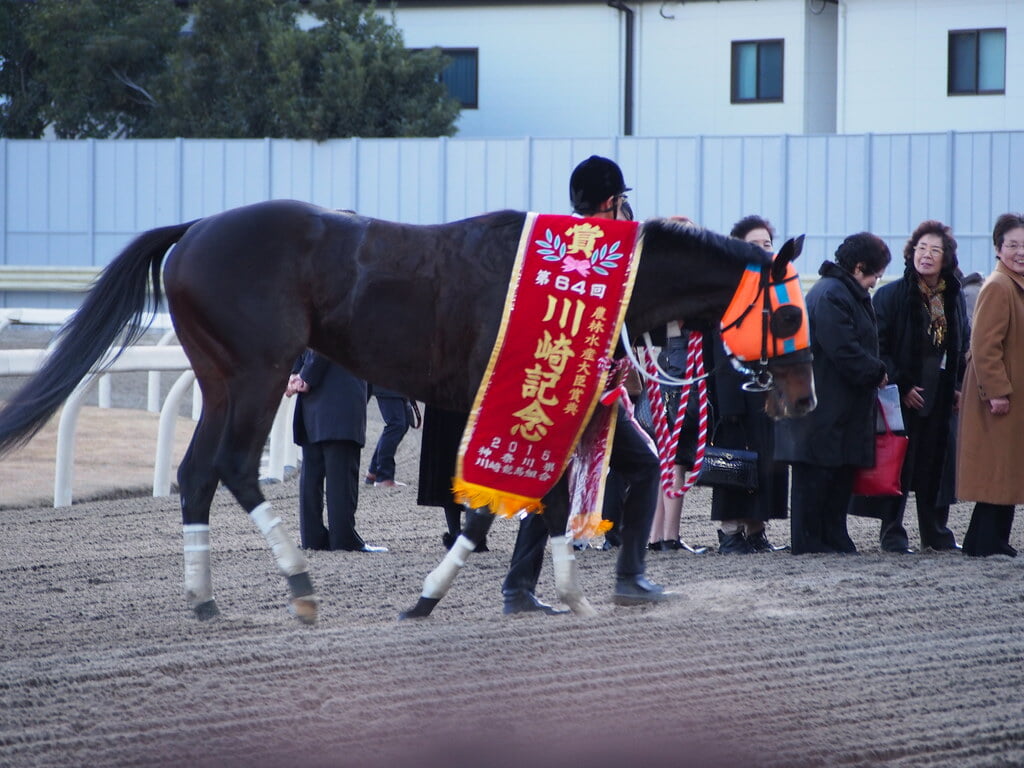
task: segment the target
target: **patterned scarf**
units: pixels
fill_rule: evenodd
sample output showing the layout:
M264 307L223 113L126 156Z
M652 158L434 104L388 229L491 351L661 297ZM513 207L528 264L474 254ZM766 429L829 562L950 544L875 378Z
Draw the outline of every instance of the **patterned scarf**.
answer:
M947 323L944 308L944 292L946 288L946 282L941 278L934 288L928 286L923 279L919 279L918 285L928 310L929 318L929 336L933 345L937 349L943 349L946 339Z

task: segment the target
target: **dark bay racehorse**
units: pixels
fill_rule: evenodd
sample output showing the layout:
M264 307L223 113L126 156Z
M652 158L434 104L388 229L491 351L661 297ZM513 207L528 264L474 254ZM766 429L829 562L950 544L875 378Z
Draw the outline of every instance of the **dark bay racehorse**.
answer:
M508 210L437 226L404 225L333 211L297 201L270 201L236 209L188 223L154 229L140 235L107 266L77 312L60 332L58 344L43 366L0 412L0 455L27 441L39 430L112 344L130 345L145 331L147 315L160 304L162 263L164 288L177 335L192 365L203 396L202 414L178 473L184 535L186 596L199 619L216 615L209 565L209 509L218 483L223 482L260 529L291 589L291 609L305 623L316 620L317 603L304 558L261 493L258 476L260 458L295 357L309 346L369 381L445 409L469 411L494 344L525 214ZM756 246L667 220L653 220L642 225L644 245L626 321L634 336L674 320L718 322L749 262L769 265L766 255ZM770 408L781 414L799 414L814 406L807 360L777 368ZM567 505L548 503L551 529L565 531Z

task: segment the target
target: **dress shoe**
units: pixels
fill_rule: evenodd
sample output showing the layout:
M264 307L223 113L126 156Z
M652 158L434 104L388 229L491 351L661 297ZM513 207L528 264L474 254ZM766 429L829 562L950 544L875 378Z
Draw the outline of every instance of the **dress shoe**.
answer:
M503 613L507 615L536 612L542 613L546 615L557 615L569 613L568 610L556 608L539 600L534 593L527 590L520 590L504 594Z
M654 552L662 552L669 551L672 549L670 541L666 540L661 540L663 541L649 542L647 546L648 550Z
M951 553L955 553L962 552L962 548L959 544L953 543L952 545L946 546L932 546L927 548L935 552Z
M407 487L408 484L392 479L373 482L375 487Z
M685 551L691 554L705 554L710 551L710 548L705 546L692 546L680 538L668 541L672 550L678 551L680 550Z
M364 544L361 548L347 549L345 551L365 553L386 553L389 551L387 547Z
M717 551L721 554L750 554L754 552L743 533L739 531L729 534L724 533L722 530L718 530L719 546Z
M613 599L614 604L622 606L631 606L664 602L673 599L676 595L670 592L665 592L663 587L648 580L644 575L617 578Z
M748 534L746 538L749 548L755 553L771 552L786 551L790 549L789 545L773 545L767 538L765 530L764 529L752 535Z
M913 554L917 554L915 550L909 547L895 547L893 548L885 549L884 552L894 554L908 555Z

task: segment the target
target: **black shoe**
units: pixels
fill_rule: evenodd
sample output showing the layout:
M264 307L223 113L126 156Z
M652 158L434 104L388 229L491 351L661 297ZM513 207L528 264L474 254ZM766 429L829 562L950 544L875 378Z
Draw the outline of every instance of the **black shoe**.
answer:
M915 550L907 546L902 547L895 547L882 550L887 553L906 555L916 554Z
M504 593L503 613L507 615L525 613L538 612L548 615L557 615L569 613L568 610L556 608L539 600L534 593L526 590L521 590L511 593Z
M643 575L628 577L619 577L616 582L615 590L612 598L615 605L629 606L664 602L675 597L675 593L665 592L663 587L650 581Z
M721 554L750 554L754 552L743 533L740 531L730 534L725 534L722 530L718 530L719 545L718 552Z
M368 544L364 544L362 547L348 550L345 551L350 551L364 553L386 553L389 551L387 547Z
M667 540L665 543L669 545L668 549L675 551L685 551L691 554L704 554L711 550L707 546L692 546L680 538L673 540Z
M767 538L765 530L763 529L755 534L746 536L747 544L754 553L786 551L790 549L789 545L773 545Z
M672 542L668 540L661 540L663 541L652 542L648 543L647 547L649 551L656 552L661 552L670 551L672 548L671 544Z
M954 542L952 545L930 546L927 548L935 552L947 552L951 553L962 552L962 547Z

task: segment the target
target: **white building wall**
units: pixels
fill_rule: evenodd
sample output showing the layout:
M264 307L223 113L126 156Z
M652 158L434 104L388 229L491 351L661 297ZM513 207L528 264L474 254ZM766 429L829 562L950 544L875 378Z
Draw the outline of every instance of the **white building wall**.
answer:
M816 0L807 4L805 13L804 58L803 85L804 91L803 132L808 134L834 133L836 129L837 79L837 45L838 37L837 20L838 12L837 5Z
M792 0L736 0L726 3L705 2L675 3L643 3L638 43L638 88L636 132L638 136L770 134L803 132L806 93L803 84L805 64L804 35L804 3ZM731 45L733 41L784 38L784 70L783 99L781 103L731 104Z
M840 69L845 69L838 110L838 132L897 132L1018 130L1024 127L1024 0L841 0L839 25L840 43ZM992 28L1007 28L1006 95L947 96L948 56L948 34L950 30Z
M479 109L464 109L457 124L459 137L553 137L614 135L622 132L622 40L620 12L603 4L561 4L554 2L529 7L499 6L480 6L470 9L445 6L428 8L402 7L395 14L407 47L479 48Z

